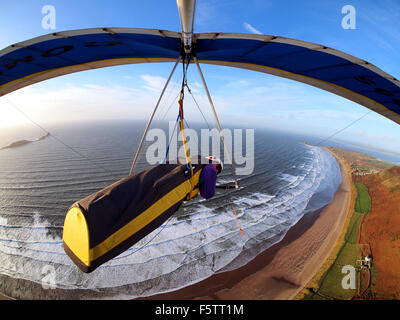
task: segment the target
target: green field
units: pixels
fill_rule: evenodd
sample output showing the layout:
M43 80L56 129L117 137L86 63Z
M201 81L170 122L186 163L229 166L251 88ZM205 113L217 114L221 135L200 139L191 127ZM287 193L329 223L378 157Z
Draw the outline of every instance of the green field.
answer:
M358 237L360 224L364 215L368 213L371 209L371 200L368 192L368 188L362 183L355 183L357 190L357 196L355 204L355 211L352 215L345 236L345 242L339 252L332 266L328 269L320 280L318 292L311 293L305 296L304 299L350 299L357 294L357 289L343 289L342 284L342 279L346 276L342 272L343 266L347 265L356 266L357 260L361 258L361 249L363 245L358 243Z
M346 242L350 243L355 244L358 242L358 234L359 228L363 215L362 213L354 212L351 218L345 237Z
M376 159L372 160L369 160L369 162L373 165L382 166L380 167L388 168L394 166L395 164L385 161Z
M361 213L367 213L370 211L371 207L371 200L368 191L368 189L364 184L360 183L355 183L356 188L358 193L355 204L355 211Z
M342 268L347 265L356 266L357 259L360 259L360 253L361 245L358 244L346 243L342 248L337 257L334 263L321 280L319 291L320 295L331 297L337 299L349 299L357 294L357 289L344 289L342 286L342 281L345 276L342 272Z
M358 244L357 245L359 226L363 214L357 213L353 213L345 238L345 242L338 254L334 262L328 270L324 274L319 283L319 287L318 292L310 293L303 298L309 300L332 299L350 299L357 294L357 289L344 289L342 286L342 281L346 274L342 273L343 266L350 265L355 267L357 264L357 260L361 258L361 249L362 245Z

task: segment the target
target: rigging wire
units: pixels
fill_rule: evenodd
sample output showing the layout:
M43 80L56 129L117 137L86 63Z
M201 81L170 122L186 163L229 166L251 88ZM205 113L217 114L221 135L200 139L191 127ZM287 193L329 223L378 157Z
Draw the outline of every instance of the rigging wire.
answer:
M165 98L165 100L164 105L168 105L168 107L166 111L162 117L160 117L161 115L161 107L160 110L160 114L155 116L155 120L153 121L157 121L157 126L164 120L168 113L170 109L175 102L179 96L179 90L172 102L169 102L172 95L176 90L179 83L178 81L173 81L173 87L169 90L169 94L167 98Z
M154 125L154 127L159 128L161 127L161 123L164 122L165 119L169 112L171 108L176 102L179 96L179 91L178 93L174 99L168 107L166 111L163 116L159 119L153 120L153 123L156 122ZM143 152L141 152L138 156L138 160L143 154ZM170 143L171 143L173 135L172 137L171 135L171 140L169 143L167 147L169 148ZM175 123L174 132L177 124L177 123ZM141 149L147 149L145 148L147 147L143 148ZM165 159L164 160L165 162Z
M178 91L178 92L174 99L169 105L166 111L162 117L158 120L158 124L159 124L165 120L165 119L172 107L176 102L179 97L180 93L180 91Z
M198 103L193 94L191 89L190 89L188 85L187 88L195 104L202 116L205 122L209 129L210 131L211 129L211 127L208 121L200 107L199 103ZM191 76L196 82L197 80L197 76L196 78L195 72L194 74L190 68L188 70Z
M175 125L173 131L173 132L169 141L166 151L165 157L163 162L161 163L165 163L168 156L169 152L170 145L174 136L176 128L177 128L178 121L179 119L179 115L176 120Z
M193 94L192 93L192 92L188 85L186 85L189 93L190 93L191 96L194 102L201 114L204 120L207 125L209 130L211 130L211 128L206 118L205 117L205 116L196 100Z
M227 194L229 203L230 203L235 216L235 218L237 222L239 230L241 236L244 236L244 233L233 201L229 190L231 186L227 185L225 189ZM191 91L191 90L186 81L184 85L187 89L201 114L207 125L209 129L210 130L211 130L210 126L194 96ZM235 185L235 189L239 188L238 187L238 184L236 178L234 174L234 170L232 173L236 183ZM220 134L225 147L225 142L221 130L220 130ZM203 83L208 94L208 90L205 83L204 78L201 79L203 79ZM215 115L216 116L213 106L211 99L210 102ZM219 122L217 117L216 117L216 121L220 129ZM199 68L200 74L202 77L201 71ZM233 169L233 167L231 163L231 168Z
M163 96L168 85L170 81L181 58L180 56L179 56L176 61L172 70L165 84L157 102L153 110L149 120L144 131L140 142L132 163L129 175L132 175L138 159L141 149L149 128L156 112Z
M233 166L233 162L228 148L225 142L225 140L219 120L216 111L210 94L205 80L201 69L198 61L196 57L193 58L195 62L200 76L205 90L212 110L214 115L215 120L218 127L221 139L223 143L225 152L228 157L228 162L230 166L233 178L234 178L236 187L237 189L239 186L238 181L236 177L235 170Z
M6 97L2 98L7 101L12 107L20 113L33 124L39 128L51 137L82 158L86 159L89 162L93 165L107 173L108 173L112 174L113 173L109 170L98 164L92 159L86 156L74 148L63 141L63 140L51 133L38 123L35 121L24 112L13 102Z
M338 130L334 133L326 138L322 139L321 141L316 144L318 146L325 142L329 140L338 134L342 132L356 123L365 117L373 111L371 110L370 110L364 114L360 117L353 121L349 124L341 129Z
M358 118L354 120L347 125L337 130L332 134L327 137L320 140L320 141L315 144L312 145L314 146L320 146L324 143L330 140L335 136L344 131L358 122L364 118L372 112L372 110L368 110L368 111ZM304 152L299 153L296 157L292 158L292 162L294 162L302 157L306 154L306 150L304 150Z
M160 228L159 226L160 231L159 229L158 231L151 239L141 246L134 251L123 256L114 258L113 260L121 259L130 256L143 249L158 236L160 235L160 234L165 228L168 224L171 219L172 219L173 215L171 215L164 223Z
M186 76L187 70L189 64L188 62L185 70L185 61L186 60L182 59L183 71L183 76L181 89L179 93L178 92L180 109L178 115L175 125L174 130L168 145L164 161L165 162L169 152L169 148L179 120L181 120L181 131L183 128L183 121L185 121L188 127L186 120L183 116L183 109L184 89L187 84L187 80ZM144 245L138 248L134 251L122 257L126 257L132 255L141 250L151 242L163 231L173 215L172 214L156 234ZM190 171L193 176L193 170L190 161L188 158L188 153L185 146L185 151L188 162L188 165L190 165ZM170 107L172 106L176 99L176 97L173 102L168 109L166 115L169 111ZM183 132L183 140L184 146L186 141ZM147 130L145 130L143 137L146 135ZM156 110L156 108L153 113L153 117ZM166 84L166 86L168 85L169 79ZM152 121L149 121L149 125L150 123ZM170 78L173 75L171 74ZM160 98L161 100L162 94Z
M111 173L110 171L103 167L99 165L94 161L66 143L61 139L51 133L21 110L17 105L6 97L3 97L10 105L32 123L61 144L79 156L85 159L95 166L107 173ZM189 64L188 62L185 69L185 64L183 61L183 70L184 74L182 82L182 86L181 90L168 108L166 113L163 118L164 119L166 115L179 95L182 99L184 96L184 88L186 87L188 90L207 125L211 130L210 126L189 87L187 84L187 72ZM331 139L335 136L352 126L372 112L372 110L370 110L357 119L353 121L344 127L338 130L326 138L323 139L315 145L319 146L323 143ZM137 252L142 249L155 239L164 229L172 217L171 215L168 219L160 229L147 243L136 250L128 254L127 256L131 255ZM226 187L227 194L236 218L239 228L241 235L243 235L243 230L240 224L240 221L234 206L230 192L228 187ZM164 92L166 87L165 87L163 92L159 99L159 103ZM173 72L176 66L179 61L179 57L178 60L174 67ZM200 69L199 69L201 77L202 75ZM154 116L156 110L154 110L153 115ZM169 78L166 85L168 86ZM218 119L216 119L218 124L219 124ZM152 123L150 119L149 124ZM185 121L188 127L186 119ZM202 79L204 81L203 76ZM155 109L157 109L157 105ZM174 129L175 131L176 125Z
M229 190L230 189L227 185L226 190L226 192L228 196L228 200L231 204L233 212L234 212L236 220L238 225L239 231L241 236L244 236L244 232L241 225L240 220L237 213Z

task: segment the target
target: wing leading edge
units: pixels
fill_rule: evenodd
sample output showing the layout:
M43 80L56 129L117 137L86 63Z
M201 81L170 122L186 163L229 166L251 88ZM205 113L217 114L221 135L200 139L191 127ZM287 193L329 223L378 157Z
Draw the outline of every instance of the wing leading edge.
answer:
M203 33L195 35L195 54L199 62L218 65L241 68L262 72L290 79L311 85L338 95L360 104L400 124L400 82L370 63L347 54L324 46L298 40L266 35L219 33ZM10 46L0 51L0 96L32 84L55 77L75 72L125 64L159 62L175 62L181 53L181 34L176 32L148 29L112 28L94 28L49 34Z

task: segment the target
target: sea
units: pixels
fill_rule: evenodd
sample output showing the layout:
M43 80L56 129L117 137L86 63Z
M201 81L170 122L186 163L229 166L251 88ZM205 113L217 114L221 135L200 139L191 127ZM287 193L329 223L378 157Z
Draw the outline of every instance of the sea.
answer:
M241 267L263 251L281 240L291 227L305 215L330 203L341 181L340 167L334 157L323 148L306 144L318 142L320 138L259 129L254 130L254 170L250 175L238 176L240 188L228 191L218 188L215 196L208 201L198 197L186 203L164 224L126 251L89 274L82 273L64 252L62 245L62 231L66 212L73 203L127 176L145 124L137 121L116 120L48 126L51 136L38 140L45 133L26 128L0 135L0 147L18 140L27 139L34 142L17 147L0 150L0 292L17 299L131 299L172 291L200 281L217 273ZM226 165L218 180L219 184L233 183L233 177ZM142 170L146 164L143 159L136 170ZM239 223L244 231L239 233ZM232 202L238 215L233 212ZM337 146L346 147L342 144L333 143Z

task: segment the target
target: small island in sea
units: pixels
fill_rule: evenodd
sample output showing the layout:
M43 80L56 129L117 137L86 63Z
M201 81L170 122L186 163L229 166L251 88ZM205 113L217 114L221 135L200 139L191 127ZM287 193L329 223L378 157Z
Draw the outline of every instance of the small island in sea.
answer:
M50 133L48 131L46 134L36 139L32 140L19 140L12 143L4 147L1 147L0 150L12 148L18 147L31 143L43 140L49 136L50 136Z

